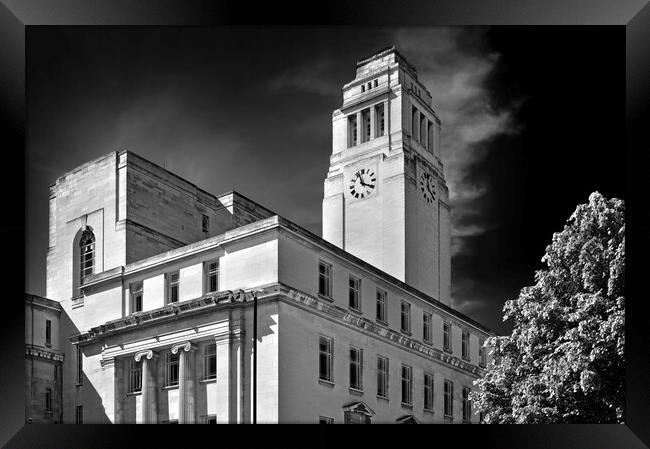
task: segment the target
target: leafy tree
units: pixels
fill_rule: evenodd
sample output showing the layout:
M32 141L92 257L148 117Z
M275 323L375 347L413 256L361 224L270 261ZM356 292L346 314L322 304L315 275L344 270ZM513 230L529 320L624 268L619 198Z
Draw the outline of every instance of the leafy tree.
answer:
M598 191L590 195L588 204L579 205L566 224L563 231L555 234L542 260L549 268L535 272L536 284L522 289L517 299L507 301L504 307L504 321L512 319L513 329L511 336L491 337L485 342L493 357L484 377L474 382L477 388L471 395L475 407L484 413L484 423L619 423L624 421L625 386L624 379L624 288L625 246L624 201L617 199L606 200Z

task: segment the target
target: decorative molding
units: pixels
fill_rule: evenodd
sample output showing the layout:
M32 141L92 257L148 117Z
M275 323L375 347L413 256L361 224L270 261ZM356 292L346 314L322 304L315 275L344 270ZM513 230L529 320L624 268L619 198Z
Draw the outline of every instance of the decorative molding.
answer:
M39 347L27 344L25 346L25 355L31 357L57 362L63 362L65 357L63 353L58 352L44 348Z
M159 356L159 354L151 350L143 350L145 351L140 351L136 353L135 352L134 358L136 362L140 361L142 357L144 357L148 360L152 360L151 359Z
M177 343L172 345L171 348L171 353L173 354L177 354L180 348L181 349L182 348L185 352L194 351L198 349L197 345L196 344L189 341L185 341L187 342Z

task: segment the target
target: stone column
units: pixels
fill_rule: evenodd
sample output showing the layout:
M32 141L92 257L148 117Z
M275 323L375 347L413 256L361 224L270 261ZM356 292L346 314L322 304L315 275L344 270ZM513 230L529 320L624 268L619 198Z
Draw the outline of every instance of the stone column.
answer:
M194 362L194 354L197 346L189 341L175 344L171 348L172 354L179 354L179 424L191 424L195 423Z
M157 423L157 364L158 354L150 350L135 353L135 362L142 361L142 411L141 422L145 424L153 424Z
M240 393L241 389L240 370L242 361L240 343L241 337L241 333L239 329L215 336L217 364L217 423L238 423L240 419L238 411L241 409L241 402Z
M102 368L102 401L106 415L111 423L119 423L121 419L123 388L123 366L120 359L110 358L102 359L100 363Z

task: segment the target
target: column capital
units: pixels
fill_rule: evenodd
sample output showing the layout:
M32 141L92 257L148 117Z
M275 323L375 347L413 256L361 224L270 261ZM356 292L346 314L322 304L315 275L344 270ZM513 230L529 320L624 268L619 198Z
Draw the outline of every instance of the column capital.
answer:
M172 354L176 354L178 353L179 349L183 349L186 352L193 351L197 349L197 345L189 341L178 343L177 343L171 346L171 350Z
M136 352L134 356L135 361L138 362L144 357L148 360L151 360L152 358L156 358L160 355L158 353L154 352L151 350L145 350L137 352Z

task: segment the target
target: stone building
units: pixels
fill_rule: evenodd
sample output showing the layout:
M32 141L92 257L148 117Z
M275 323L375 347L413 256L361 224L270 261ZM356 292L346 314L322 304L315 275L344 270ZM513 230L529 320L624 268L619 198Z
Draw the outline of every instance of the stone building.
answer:
M418 80L416 70L392 47L359 62L355 79L343 87L343 105L333 113L333 147L323 201L323 239L235 192L215 196L129 151L112 152L59 177L50 192L49 249L47 259L47 295L61 308L59 334L62 376L62 421L68 423L236 423L260 422L335 423L391 423L479 422L467 397L473 382L482 373L488 357L482 343L492 332L450 306L450 225L448 197L440 154L440 121L432 107L430 94Z

